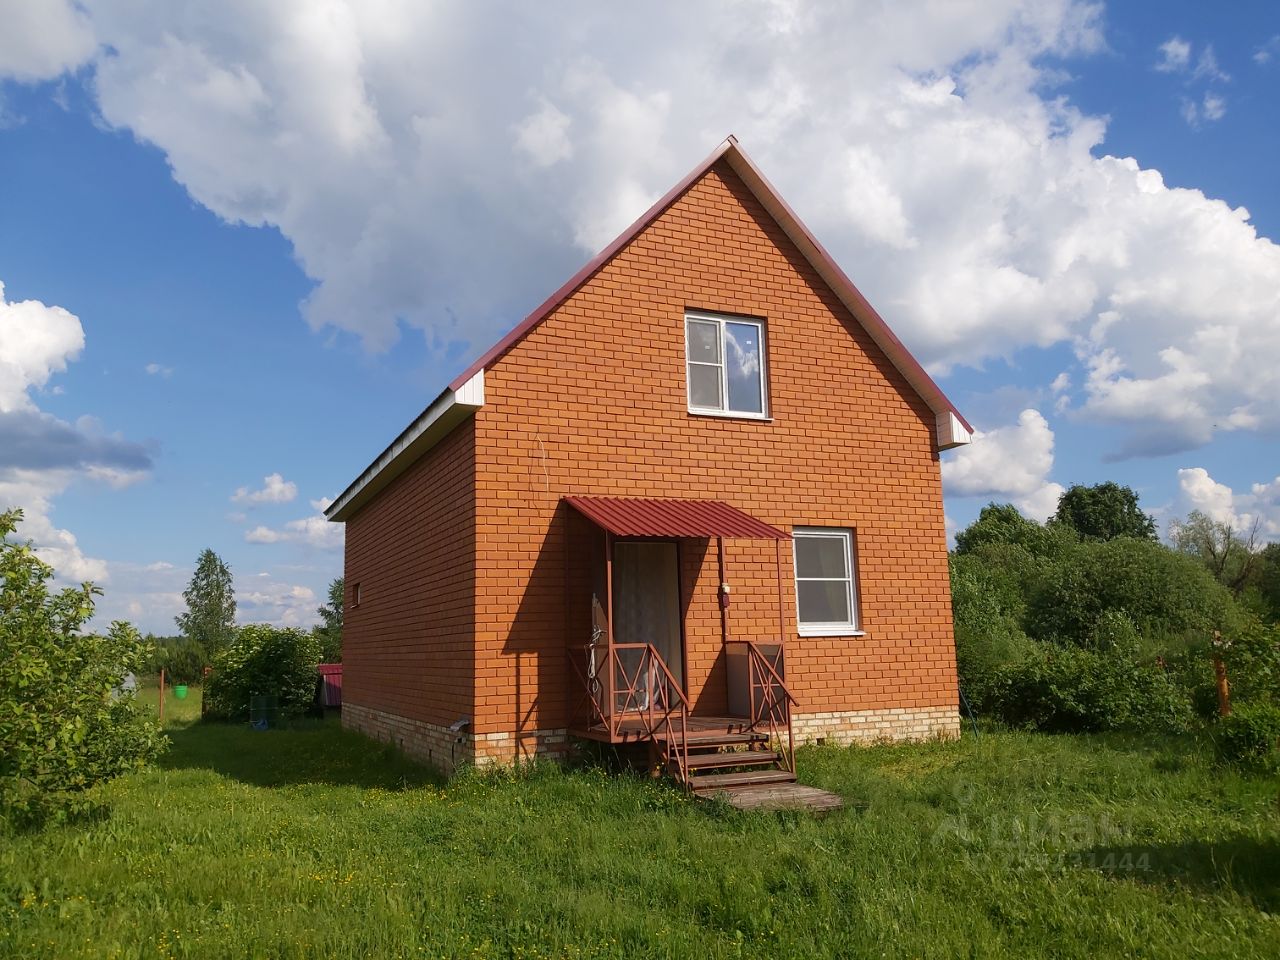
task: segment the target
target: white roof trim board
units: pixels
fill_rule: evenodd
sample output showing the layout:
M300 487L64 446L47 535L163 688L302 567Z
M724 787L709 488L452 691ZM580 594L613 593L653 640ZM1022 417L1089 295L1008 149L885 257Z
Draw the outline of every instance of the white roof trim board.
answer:
M421 456L484 404L484 372L482 368L456 389L447 389L417 418L399 436L324 512L330 521L345 521Z

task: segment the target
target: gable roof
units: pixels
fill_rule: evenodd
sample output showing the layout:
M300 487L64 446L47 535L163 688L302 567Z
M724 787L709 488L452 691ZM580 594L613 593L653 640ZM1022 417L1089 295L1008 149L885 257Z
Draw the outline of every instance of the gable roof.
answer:
M793 243L935 415L935 433L940 450L970 443L972 427L746 154L732 134L629 227L449 384L436 400L324 511L329 520L344 521L458 423L483 405L484 372L557 309L721 160L725 160Z

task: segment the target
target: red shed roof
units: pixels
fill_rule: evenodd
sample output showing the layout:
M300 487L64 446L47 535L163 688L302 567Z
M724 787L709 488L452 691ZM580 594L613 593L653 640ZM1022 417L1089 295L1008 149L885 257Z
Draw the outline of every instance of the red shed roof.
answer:
M646 498L626 498L569 496L564 498L565 502L604 529L618 536L754 539L790 540L788 534L724 502L709 500L689 500Z

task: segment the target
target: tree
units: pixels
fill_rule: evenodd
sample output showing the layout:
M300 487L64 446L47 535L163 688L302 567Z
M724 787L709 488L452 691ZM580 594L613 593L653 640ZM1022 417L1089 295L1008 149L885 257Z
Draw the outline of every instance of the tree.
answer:
M188 587L183 593L188 608L187 612L176 617L175 621L183 635L196 642L211 656L225 648L234 636L236 607L232 577L229 567L210 549L205 549L199 556L196 569Z
M116 620L104 636L83 631L101 591L89 582L51 594L48 584L55 571L37 557L30 544L9 541L23 515L19 510L0 513L0 816L20 824L82 811L90 806L85 792L95 784L142 765L157 755L165 742L155 723L136 706L133 695L122 693L123 678L138 667L147 650L133 626Z
M328 589L328 603L317 608L317 613L324 623L313 631L321 644L323 662L341 662L344 607L344 578L338 577L331 582Z
M1180 552L1198 559L1215 578L1239 598L1262 566L1262 553L1257 549L1260 532L1260 518L1254 520L1247 531L1238 529L1229 523L1214 520L1200 511L1192 511L1185 520L1173 520L1170 526L1170 535L1176 549Z
M1076 537L1071 529L1053 525L1043 525L1025 517L1011 504L997 504L993 502L984 507L975 521L956 536L956 553L962 555L973 553L981 548L994 545L1010 545L1020 547L1036 557L1057 557L1075 543Z
M1061 497L1052 522L1072 527L1082 538L1106 541L1121 537L1157 540L1155 520L1138 507L1138 495L1130 488L1109 481L1089 486L1077 484L1070 487Z
M1258 562L1258 588L1267 618L1274 623L1280 623L1280 543L1270 543L1262 550Z

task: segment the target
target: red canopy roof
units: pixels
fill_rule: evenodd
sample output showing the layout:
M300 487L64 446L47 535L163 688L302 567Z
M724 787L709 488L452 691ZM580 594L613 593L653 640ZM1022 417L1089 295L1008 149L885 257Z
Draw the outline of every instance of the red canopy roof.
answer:
M687 500L648 498L626 498L569 496L564 501L608 532L621 536L696 538L722 537L736 539L789 540L789 535L724 502L707 500Z

